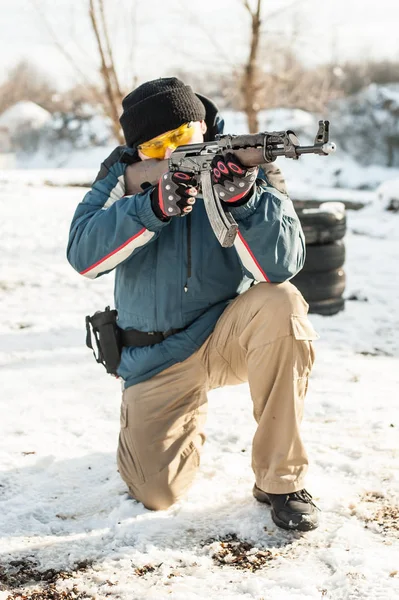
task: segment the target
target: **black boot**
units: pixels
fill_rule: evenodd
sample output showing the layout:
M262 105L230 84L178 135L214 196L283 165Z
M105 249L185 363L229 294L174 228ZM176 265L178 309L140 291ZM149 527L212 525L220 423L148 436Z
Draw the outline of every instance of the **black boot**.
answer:
M272 519L277 526L288 530L307 531L312 530L318 527L318 509L312 500L312 496L304 489L294 492L282 494L275 494L267 493L258 488L255 483L253 490L253 494L256 499L271 506Z

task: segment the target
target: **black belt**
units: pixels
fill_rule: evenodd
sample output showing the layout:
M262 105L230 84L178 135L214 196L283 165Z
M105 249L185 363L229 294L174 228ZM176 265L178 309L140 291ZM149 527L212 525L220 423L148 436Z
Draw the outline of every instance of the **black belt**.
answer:
M157 344L163 341L170 336L183 330L183 328L178 329L171 329L167 331L163 332L144 332L133 329L125 330L119 328L122 346L128 346L143 347L152 345Z

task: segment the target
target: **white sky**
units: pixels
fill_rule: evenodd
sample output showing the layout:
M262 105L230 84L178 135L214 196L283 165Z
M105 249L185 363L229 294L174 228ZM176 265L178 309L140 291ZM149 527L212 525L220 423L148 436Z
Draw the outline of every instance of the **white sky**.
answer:
M116 45L118 60L124 63L128 81L134 71L140 80L172 74L177 67L195 68L201 70L228 68L241 62L245 58L249 28L249 19L239 0L107 0L112 9L110 13L110 25ZM299 0L264 0L265 14L286 7L286 11L280 16L265 22L268 31L288 35L295 23L299 34L300 44L297 51L307 62L319 62L333 58L340 60L356 57L399 59L399 37L396 30L399 17L399 3L395 0ZM21 59L28 57L53 76L60 86L66 87L72 80L73 72L54 44L35 5L41 8L61 44L75 56L85 73L95 64L95 45L86 14L88 0L0 0L0 79L4 78L8 69ZM134 61L129 60L134 39Z

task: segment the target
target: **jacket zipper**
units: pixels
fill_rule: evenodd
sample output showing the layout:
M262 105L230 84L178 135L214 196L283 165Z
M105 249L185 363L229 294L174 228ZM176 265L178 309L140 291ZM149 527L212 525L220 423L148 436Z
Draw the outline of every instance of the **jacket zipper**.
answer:
M192 261L191 248L191 227L192 223L191 218L191 214L190 214L186 216L187 224L187 274L186 283L184 287L184 291L187 292L188 290L188 281L191 276L191 265Z

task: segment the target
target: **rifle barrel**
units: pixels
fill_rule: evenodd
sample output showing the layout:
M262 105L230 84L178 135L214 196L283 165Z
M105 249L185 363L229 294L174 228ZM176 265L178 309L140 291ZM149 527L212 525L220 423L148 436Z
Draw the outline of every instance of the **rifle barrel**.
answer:
M321 145L315 145L311 146L295 146L295 153L298 157L303 154L316 154L325 155L329 153L325 151ZM286 156L285 150L282 148L271 149L271 155L276 157L281 156ZM332 151L334 150L330 150L330 153Z

